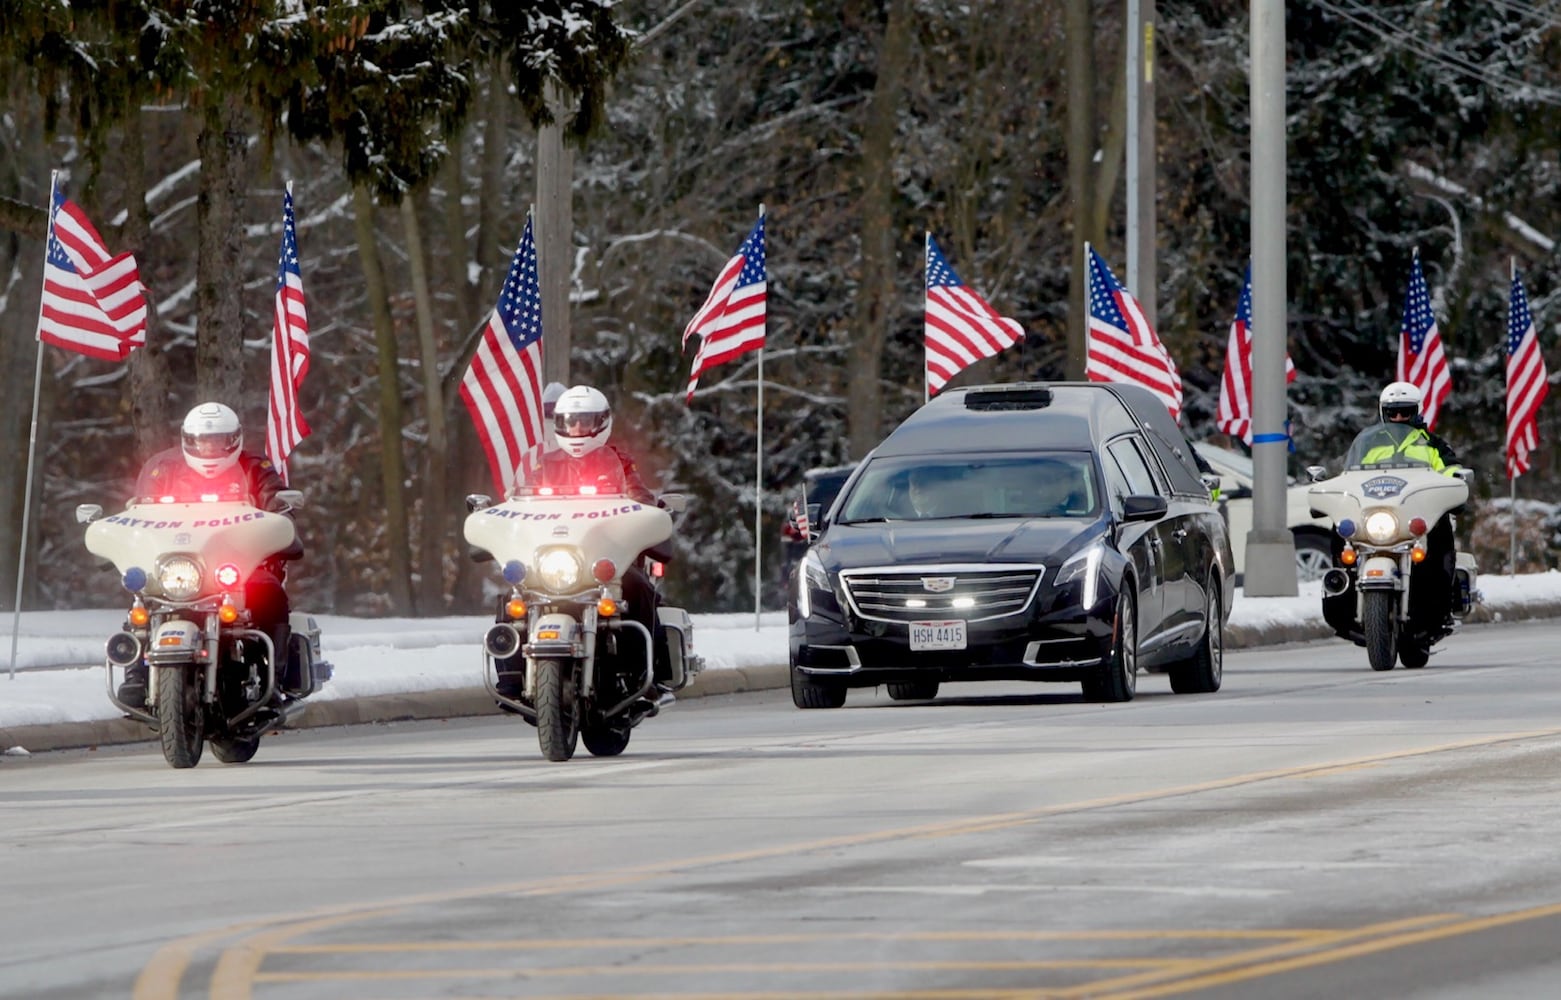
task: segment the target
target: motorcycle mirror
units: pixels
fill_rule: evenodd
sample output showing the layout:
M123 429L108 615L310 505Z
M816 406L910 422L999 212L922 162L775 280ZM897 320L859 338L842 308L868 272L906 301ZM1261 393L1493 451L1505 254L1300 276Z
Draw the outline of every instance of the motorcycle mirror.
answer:
M687 506L687 500L685 495L678 493L669 493L661 495L660 500L661 506L665 509L673 513L681 513L685 511Z
M1310 481L1314 483L1319 482L1326 478L1326 469L1322 466L1308 466L1306 470L1309 477Z
M76 509L76 518L79 524L88 524L102 516L103 512L101 505L95 504L79 504Z
M492 505L492 501L491 497L485 494L475 494L468 494L465 498L465 505L469 513L473 513L479 510L484 509Z
M285 489L277 492L277 499L291 508L303 508L305 501L303 492L295 489Z
M1459 467L1454 470L1454 476L1462 481L1467 485L1472 485L1474 477L1474 470L1466 467Z

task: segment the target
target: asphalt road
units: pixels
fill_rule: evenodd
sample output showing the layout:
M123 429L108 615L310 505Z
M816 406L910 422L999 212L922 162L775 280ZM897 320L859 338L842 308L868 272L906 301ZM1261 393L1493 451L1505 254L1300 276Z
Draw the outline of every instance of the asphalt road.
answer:
M805 998L1234 997L1552 997L1561 994L1561 781L1561 683L1554 623L1471 627L1420 671L1370 672L1363 651L1337 641L1229 652L1222 693L1175 697L1162 676L1143 677L1130 705L1083 704L1071 686L955 685L933 704L900 704L857 690L843 710L797 712L784 691L698 699L643 724L623 757L544 763L526 724L506 717L298 731L266 738L254 763L170 771L153 745L49 753L0 763L0 998L270 998L591 997Z

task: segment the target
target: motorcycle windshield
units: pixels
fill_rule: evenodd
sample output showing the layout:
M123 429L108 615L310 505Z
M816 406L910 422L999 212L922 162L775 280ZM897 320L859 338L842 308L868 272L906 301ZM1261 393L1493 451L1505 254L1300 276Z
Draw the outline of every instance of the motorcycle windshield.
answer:
M1431 468L1429 463L1411 454L1406 454L1403 450L1406 443L1427 443L1422 433L1411 424L1383 422L1361 431L1352 443L1345 460L1345 469L1367 469L1387 466ZM1419 442L1410 442L1411 436L1419 437Z

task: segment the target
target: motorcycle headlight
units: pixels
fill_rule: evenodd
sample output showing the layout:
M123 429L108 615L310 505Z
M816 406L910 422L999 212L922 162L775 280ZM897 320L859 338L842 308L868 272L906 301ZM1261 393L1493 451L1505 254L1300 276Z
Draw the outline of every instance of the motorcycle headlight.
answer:
M1103 543L1097 541L1071 556L1059 569L1054 587L1059 590L1071 584L1081 584L1081 608L1091 608L1096 600L1099 577L1099 568L1103 552Z
M1366 517L1364 525L1365 534L1369 540L1378 544L1385 544L1391 541L1400 534L1398 518L1390 511L1380 510L1371 513Z
M536 569L539 581L546 591L557 594L572 593L580 589L585 573L584 561L576 549L566 547L555 547L538 551L536 562Z
M189 600L197 595L201 588L201 573L199 565L191 558L180 556L175 556L162 560L158 565L157 576L160 589L167 598L177 601Z
M809 617L811 613L812 590L827 592L831 589L826 572L817 554L810 550L805 555L801 563L799 571L797 604L799 615L803 618Z

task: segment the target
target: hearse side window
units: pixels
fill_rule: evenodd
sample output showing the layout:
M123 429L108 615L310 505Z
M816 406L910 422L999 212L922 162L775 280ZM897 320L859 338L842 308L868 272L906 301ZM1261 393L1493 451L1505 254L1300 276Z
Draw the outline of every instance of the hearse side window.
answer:
M1120 469L1131 495L1161 495L1162 491L1136 440L1130 437L1124 437L1111 442L1108 446L1108 451Z

